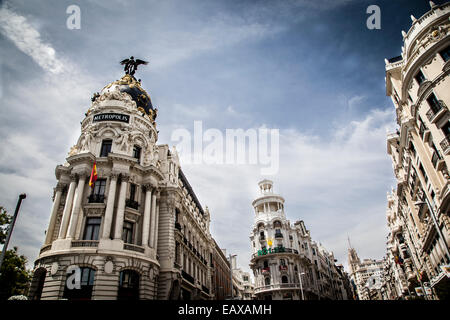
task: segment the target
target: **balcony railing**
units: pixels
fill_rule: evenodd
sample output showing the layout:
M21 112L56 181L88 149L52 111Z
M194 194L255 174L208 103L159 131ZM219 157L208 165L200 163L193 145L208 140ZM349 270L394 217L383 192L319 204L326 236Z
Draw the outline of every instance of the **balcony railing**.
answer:
M284 265L280 265L279 268L280 271L287 271L288 270L288 266Z
M182 271L182 277L186 280L193 284L195 284L195 279L193 277L183 270Z
M139 204L137 201L131 199L127 199L126 202L126 207L132 208L136 210L138 210Z
M268 285L260 287L255 288L255 293L272 290L283 289L300 289L300 285L297 283L281 283L283 284L278 284ZM305 286L303 288L305 291Z
M209 290L206 286L202 285L202 289L205 293L209 294Z
M42 254L44 252L51 250L52 246L52 244L50 244L43 246L40 250L40 254Z
M440 142L440 144L444 153L445 154L447 154L450 150L450 134L449 135L445 135L447 136Z
M432 121L435 120L436 115L444 108L446 107L444 102L442 100L438 100L438 104L436 106L435 104L433 108L430 108L426 114L427 117L430 122L434 122Z
M88 198L89 203L104 203L105 196L101 194L91 194Z
M123 248L124 250L128 250L143 253L145 253L145 248L137 245L132 244L124 243L124 247Z
M76 241L72 241L71 246L72 247L98 247L99 241L97 240L74 240Z

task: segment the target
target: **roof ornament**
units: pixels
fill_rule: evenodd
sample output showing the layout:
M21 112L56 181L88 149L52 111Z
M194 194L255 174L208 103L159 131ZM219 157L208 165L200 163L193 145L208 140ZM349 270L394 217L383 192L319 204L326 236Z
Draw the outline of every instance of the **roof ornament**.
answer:
M137 66L141 64L146 65L148 64L148 62L143 60L137 59L135 60L133 56L132 55L129 59L125 59L120 62L120 64L125 66L124 69L125 73L131 75L132 77L137 69Z

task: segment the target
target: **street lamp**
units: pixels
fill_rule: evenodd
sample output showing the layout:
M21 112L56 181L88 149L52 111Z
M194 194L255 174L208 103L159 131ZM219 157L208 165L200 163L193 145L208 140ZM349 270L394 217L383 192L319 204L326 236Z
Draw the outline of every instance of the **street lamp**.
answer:
M302 300L305 300L304 297L302 282L301 276L305 274L304 272L300 273L299 271L298 273L300 286L301 292Z
M19 199L18 200L13 218L8 230L7 238L6 238L0 258L0 271L5 256L10 239L15 223L19 210L22 200L26 198L26 193L25 195L24 193L19 195Z

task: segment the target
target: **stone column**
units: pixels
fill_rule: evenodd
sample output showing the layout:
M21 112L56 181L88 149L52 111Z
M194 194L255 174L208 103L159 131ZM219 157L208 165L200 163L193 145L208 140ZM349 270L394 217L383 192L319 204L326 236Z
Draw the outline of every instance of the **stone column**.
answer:
M156 206L156 218L155 227L154 246L155 250L157 250L158 242L158 238L159 216L159 204L157 201Z
M143 218L142 239L142 245L145 246L149 246L150 225L151 211L151 202L152 194L151 185L144 185L145 191L145 195L144 214Z
M55 188L55 195L50 218L49 225L47 231L45 240L45 244L50 244L52 240L55 225L58 211L60 204L61 197L63 189L64 189L65 185L59 182L58 182L56 187Z
M111 235L111 229L113 217L114 207L115 202L116 190L118 175L117 173L112 173L110 177L111 180L110 183L105 214L104 222L103 224L102 239L109 239Z
M128 175L123 175L122 173L121 178L121 183L119 196L117 212L115 224L115 228L114 239L118 239L118 240L122 239L124 216L125 207L126 195L129 177Z
M74 200L74 204L71 216L69 227L69 232L67 236L67 238L74 239L77 226L79 216L81 209L82 202L83 198L86 175L85 173L82 174L80 174L77 189Z
M150 247L155 248L155 234L156 230L155 226L156 222L156 192L153 192L152 198L151 211L151 223L150 242Z
M77 177L74 173L70 175L71 181L67 195L62 219L60 228L58 236L58 239L64 239L66 236L68 226L72 207L74 192L75 192L76 182Z

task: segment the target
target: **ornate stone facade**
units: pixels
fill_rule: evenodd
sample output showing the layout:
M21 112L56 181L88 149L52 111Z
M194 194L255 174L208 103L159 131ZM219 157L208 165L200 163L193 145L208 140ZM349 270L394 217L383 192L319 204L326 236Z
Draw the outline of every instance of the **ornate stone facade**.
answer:
M399 281L390 287L397 287L397 296L414 295L415 288L428 286L434 289L434 294L426 298L435 298L440 295L448 297L450 284L442 268L450 263L449 245L450 241L450 181L449 177L450 157L450 76L450 3L439 5L430 2L431 10L418 19L412 16L412 26L408 32L402 31L404 42L401 56L386 61L386 93L391 97L395 107L399 129L387 137L387 152L391 156L395 175L397 179L397 187L389 197L387 219L391 231L388 237L388 255L402 262L400 270L387 273L399 276L390 277L390 281Z
M155 120L157 111L151 104L149 95L140 87L140 82L130 75L126 75L120 79L108 85L92 99L92 103L81 124L81 134L76 144L71 148L65 164L56 166L57 185L54 190L53 204L45 242L35 263L35 274L30 292L31 299L210 299L211 278L210 257L212 250L212 240L209 230L210 217L208 209L204 211L181 169L177 153L166 145L157 145L158 133ZM81 289L72 289L67 286L74 267L81 268ZM91 188L89 182L94 161L97 167L97 180ZM143 100L147 109L141 108Z
M343 299L344 286L342 273L338 271L333 254L329 252L312 240L309 232L306 228L303 221L296 221L293 226L286 218L284 210L284 198L279 195L273 193L273 182L268 180L264 180L259 183L261 196L252 202L255 215L254 227L250 237L253 253L250 265L253 271L255 279L255 286L254 293L257 299L272 299L276 300L289 299L298 300L303 299L307 300L316 299Z

